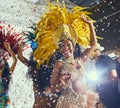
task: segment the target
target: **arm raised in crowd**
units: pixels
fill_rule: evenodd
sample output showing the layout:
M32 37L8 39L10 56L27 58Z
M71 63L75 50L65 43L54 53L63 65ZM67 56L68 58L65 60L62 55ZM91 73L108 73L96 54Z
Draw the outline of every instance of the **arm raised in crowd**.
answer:
M9 53L11 56L13 60L13 62L10 68L10 72L13 72L17 63L17 59L15 55L10 46L9 42L4 42L4 45L6 49Z
M80 62L83 62L81 64L85 62L91 55L95 48L97 44L96 34L94 29L93 22L88 18L84 16L82 16L82 20L88 24L90 29L90 44L88 48L83 52L81 57L80 58Z
M27 66L28 66L29 62L23 55L23 43L22 41L19 47L17 56L20 61Z

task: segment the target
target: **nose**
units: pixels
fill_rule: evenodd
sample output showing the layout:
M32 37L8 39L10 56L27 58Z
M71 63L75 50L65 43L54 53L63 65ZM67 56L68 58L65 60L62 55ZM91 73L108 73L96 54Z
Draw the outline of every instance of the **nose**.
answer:
M65 49L66 50L68 50L68 46L66 44Z

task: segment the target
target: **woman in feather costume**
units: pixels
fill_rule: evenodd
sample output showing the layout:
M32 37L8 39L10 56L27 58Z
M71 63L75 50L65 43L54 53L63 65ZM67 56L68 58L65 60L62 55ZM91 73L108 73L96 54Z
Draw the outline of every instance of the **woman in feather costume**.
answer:
M9 95L8 90L9 92L9 85L12 77L12 73L13 73L17 63L17 59L15 55L17 52L19 43L22 39L19 32L16 32L14 28L9 24L10 25L6 25L5 22L0 22L0 108L7 108L11 106ZM8 61L11 56L12 60L12 64L10 64L10 67Z
M96 107L96 104L98 100L98 96L97 93L95 93L87 89L86 79L85 74L85 68L84 64L86 61L91 55L91 54L95 47L97 41L95 37L95 33L93 28L93 24L90 20L83 16L82 17L81 19L89 25L90 29L90 47L85 50L82 54L81 56L80 56L75 59L73 55L74 51L74 41L72 37L71 39L72 32L70 26L66 25L62 25L62 26L63 27L58 29L63 29L61 34L62 39L60 39L59 47L61 52L63 56L61 60L58 60L55 64L52 75L51 82L51 88L54 88L56 85L61 86L61 94L57 102L56 108L94 108ZM74 32L73 33L75 36Z
M1 49L2 52L0 52L1 53L0 58L0 108L8 108L10 104L10 100L8 95L9 83L11 76L12 72L13 72L17 62L17 60L14 53L13 52L10 47L9 43L8 42L4 42L4 45L6 49L10 54L13 60L13 62L10 68L7 62L8 55L5 56L5 54L1 54L6 52Z
M50 97L55 96L56 93L61 93L59 98L58 99L57 103L56 108L95 108L98 100L99 95L87 89L86 79L85 72L85 68L84 64L91 55L94 50L97 43L96 35L94 30L93 21L88 15L92 13L84 11L87 8L84 8L76 6L71 9L72 10L67 10L64 3L61 7L58 1L56 6L50 3L48 3L49 7L49 11L45 14L42 16L40 21L37 25L35 35L36 33L36 37L35 40L38 44L38 45L34 52L34 59L36 62L38 67L45 63L48 64L50 59L54 53L58 50L61 52L63 57L55 63L50 81L51 85L45 89L45 94ZM82 53L83 54L75 59L74 60L73 52L74 54L74 49L76 44L80 44L82 46L87 49ZM40 101L44 102L44 99L41 99ZM47 106L42 106L42 108L44 108ZM37 97L38 96L39 98L39 94L35 96ZM35 108L39 108L41 105L40 106ZM52 108L55 106L51 106ZM54 103L54 99L53 102L51 103Z

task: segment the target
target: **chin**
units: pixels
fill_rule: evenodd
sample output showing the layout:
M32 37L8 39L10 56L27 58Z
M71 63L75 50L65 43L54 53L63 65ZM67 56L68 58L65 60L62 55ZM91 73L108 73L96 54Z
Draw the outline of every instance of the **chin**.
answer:
M69 58L71 57L71 55L67 55L64 57Z
M66 54L63 54L64 57L67 58L71 57L73 55L70 53Z

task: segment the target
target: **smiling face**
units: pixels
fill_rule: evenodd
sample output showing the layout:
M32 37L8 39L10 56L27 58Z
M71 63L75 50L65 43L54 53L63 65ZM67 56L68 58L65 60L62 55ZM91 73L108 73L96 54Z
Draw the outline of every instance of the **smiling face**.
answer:
M65 58L69 58L69 57L73 56L74 51L74 47L73 42L69 39L65 40L64 40L60 42L60 50L62 54Z

